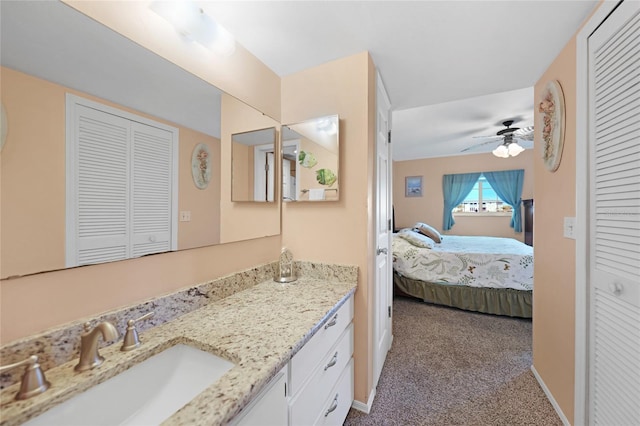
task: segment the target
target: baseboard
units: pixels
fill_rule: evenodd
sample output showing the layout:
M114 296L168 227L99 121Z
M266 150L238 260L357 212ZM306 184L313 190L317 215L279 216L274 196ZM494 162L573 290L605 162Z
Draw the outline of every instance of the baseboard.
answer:
M532 364L531 369L533 374L546 396L549 401L552 405L558 415L565 426L572 426L568 420L561 409L559 405L542 379L533 365Z
M367 403L363 403L359 401L355 400L354 400L351 407L366 414L369 414L375 397L376 392L376 388L373 388L368 398L368 399Z

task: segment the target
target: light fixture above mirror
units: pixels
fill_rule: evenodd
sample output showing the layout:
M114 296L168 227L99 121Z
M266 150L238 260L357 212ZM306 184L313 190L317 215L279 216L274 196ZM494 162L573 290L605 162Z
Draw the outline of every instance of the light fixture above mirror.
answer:
M180 35L186 39L197 43L221 56L230 56L235 52L236 46L234 37L224 28L205 13L201 8L191 1L159 1L157 0L150 3L150 9L167 21Z

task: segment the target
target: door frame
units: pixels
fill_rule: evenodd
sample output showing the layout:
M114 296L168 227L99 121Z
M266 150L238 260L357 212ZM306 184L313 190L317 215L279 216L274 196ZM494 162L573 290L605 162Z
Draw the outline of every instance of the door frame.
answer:
M301 142L299 138L286 141L282 141L282 151L284 154L284 149L293 147L295 148L296 156L297 158L297 154L300 150L300 146ZM295 191L293 199L287 201L298 201L300 197L299 198L299 193L300 183L299 185L300 177L300 173L296 172L295 181L296 191Z
M267 190L268 178L265 167L267 163L267 153L271 153L274 154L274 170L275 168L275 150L273 144L262 144L253 146L254 154L254 172L253 201L275 201L273 200L267 200ZM275 191L274 193L274 199L275 197Z
M574 425L586 424L588 420L588 374L589 370L588 325L589 313L588 309L589 265L589 251L588 247L589 229L589 189L588 185L589 173L588 137L589 133L589 88L588 73L589 69L588 38L620 3L618 0L606 0L601 3L576 36L576 224L575 317L574 400Z

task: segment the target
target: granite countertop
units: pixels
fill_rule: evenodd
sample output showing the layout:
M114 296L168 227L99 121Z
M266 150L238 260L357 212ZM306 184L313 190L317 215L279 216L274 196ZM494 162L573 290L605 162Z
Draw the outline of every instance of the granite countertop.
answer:
M120 341L99 351L106 360L100 367L81 373L73 372L77 359L44 372L52 387L42 394L23 401L12 401L19 385L14 385L1 392L1 406L0 425L15 425L34 417L70 397L108 379L151 356L173 345L183 343L205 350L232 361L236 365L217 381L163 423L169 425L213 425L224 424L231 420L291 358L335 311L355 292L356 283L302 277L293 283L283 284L267 281L222 299L140 334L142 345L131 352L120 352Z

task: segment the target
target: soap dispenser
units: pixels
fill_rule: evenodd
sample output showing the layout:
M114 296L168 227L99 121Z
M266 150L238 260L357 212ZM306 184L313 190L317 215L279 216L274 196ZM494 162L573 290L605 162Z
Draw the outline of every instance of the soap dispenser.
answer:
M295 269L292 252L286 248L283 248L280 255L276 274L273 280L280 283L287 283L296 281L297 277L295 273Z

